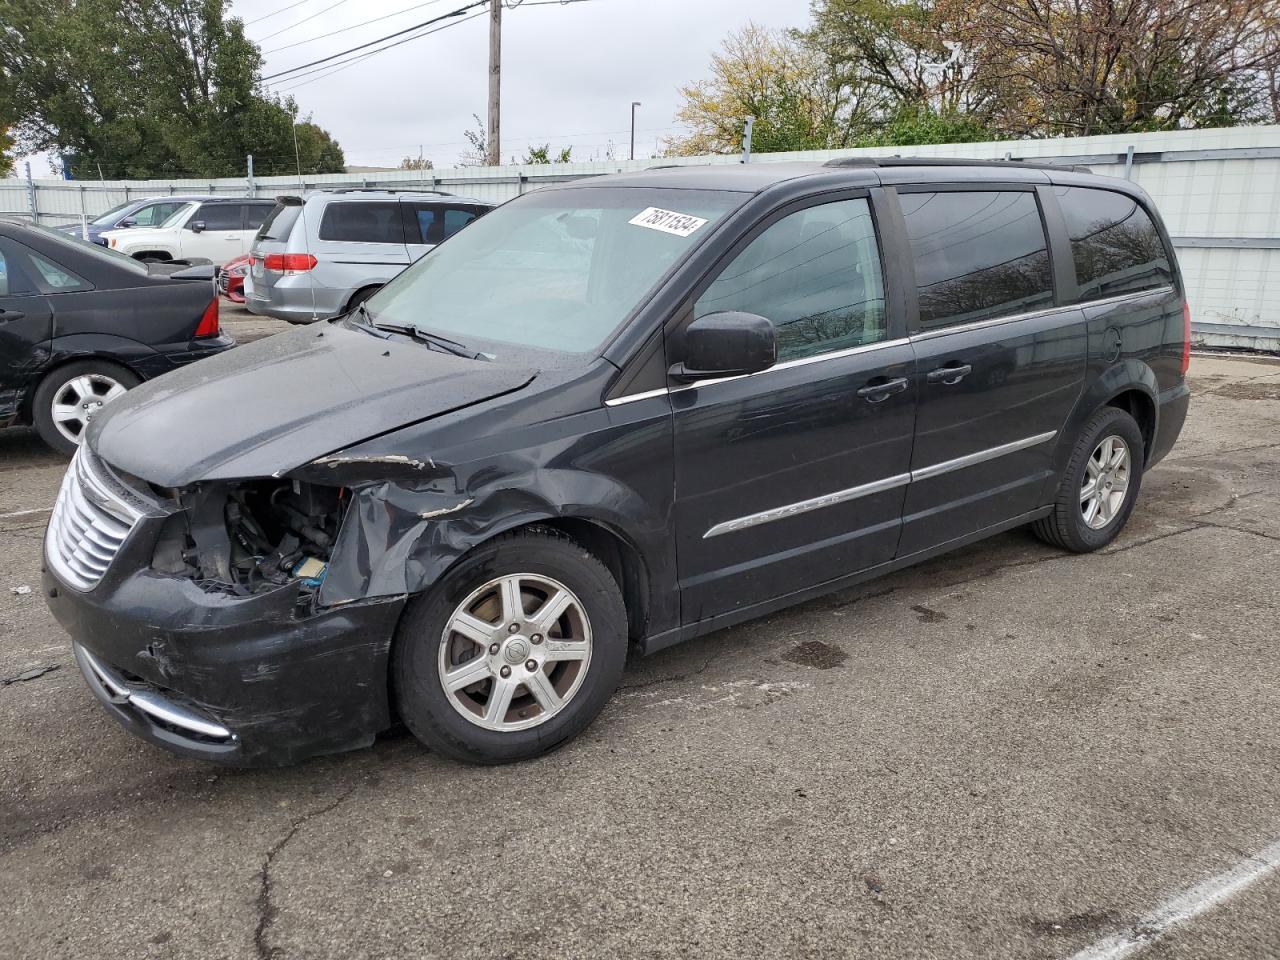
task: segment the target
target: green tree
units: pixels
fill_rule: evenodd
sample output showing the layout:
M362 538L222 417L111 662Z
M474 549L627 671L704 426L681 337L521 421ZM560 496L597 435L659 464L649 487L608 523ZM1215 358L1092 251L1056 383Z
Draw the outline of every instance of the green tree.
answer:
M48 149L69 157L74 175L137 178L164 176L214 177L243 174L246 153L254 153L258 174L295 171L294 128L298 110L293 100L264 96L258 90L261 62L259 49L245 37L241 20L225 18L225 0L0 0L0 77L6 77L17 150L26 152ZM314 159L310 172L340 172L341 153L328 135L307 121L298 125L298 155L307 141Z
M711 78L680 88L683 103L676 117L691 130L687 135L667 140L667 153L677 155L736 152L742 148L744 118L753 116L753 149L762 152L815 149L844 145L846 114L856 113L856 104L838 101L830 74L812 47L790 34L751 24L729 34L711 60Z
M933 144L964 143L996 140L995 132L970 115L952 112L939 114L927 107L904 106L897 114L876 133L860 138L855 146L911 146Z
M526 164L540 164L563 163L571 162L572 146L567 146L561 149L553 156L550 151L550 143L535 147L530 145L525 156L520 162Z

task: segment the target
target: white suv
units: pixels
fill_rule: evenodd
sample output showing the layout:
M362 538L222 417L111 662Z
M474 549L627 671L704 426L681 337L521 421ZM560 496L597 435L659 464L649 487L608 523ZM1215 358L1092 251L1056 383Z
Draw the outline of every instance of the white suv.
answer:
M244 198L221 198L186 202L160 225L108 231L101 236L110 248L141 260L155 261L205 259L221 265L248 253L255 234L275 205L275 201Z

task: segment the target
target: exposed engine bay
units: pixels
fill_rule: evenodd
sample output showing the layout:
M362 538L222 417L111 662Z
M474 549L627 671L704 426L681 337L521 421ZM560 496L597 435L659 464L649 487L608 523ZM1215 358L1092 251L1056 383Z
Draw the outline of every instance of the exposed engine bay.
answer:
M177 493L182 509L167 520L157 544L151 568L166 575L190 577L204 589L248 597L296 581L309 596L322 586L349 497L346 488L325 486L288 479L202 485Z

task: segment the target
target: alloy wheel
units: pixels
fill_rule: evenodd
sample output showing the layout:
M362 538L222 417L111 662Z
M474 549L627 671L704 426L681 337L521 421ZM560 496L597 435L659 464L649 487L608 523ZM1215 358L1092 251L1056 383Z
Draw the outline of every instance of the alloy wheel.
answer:
M67 381L53 395L51 417L54 425L61 435L74 444L79 444L93 416L107 403L118 398L126 392L126 387L110 376L100 373L88 373L79 375Z
M1085 478L1080 491L1080 504L1081 514L1087 526L1096 530L1106 527L1115 517L1123 505L1130 482L1131 456L1127 443L1118 436L1112 435L1106 437L1099 442L1086 464Z
M476 589L453 610L441 637L438 669L440 681L451 705L467 720L483 728L503 732L526 729L543 723L560 713L580 689L591 659L591 627L584 605L567 586L546 576L523 573L496 578Z

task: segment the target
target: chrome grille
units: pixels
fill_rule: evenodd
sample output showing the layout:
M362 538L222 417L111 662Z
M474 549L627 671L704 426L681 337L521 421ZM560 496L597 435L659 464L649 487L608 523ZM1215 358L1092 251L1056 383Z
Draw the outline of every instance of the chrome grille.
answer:
M82 447L74 456L65 476L46 531L45 548L47 560L56 574L70 586L83 591L91 590L99 582L143 513L121 495L91 454Z

